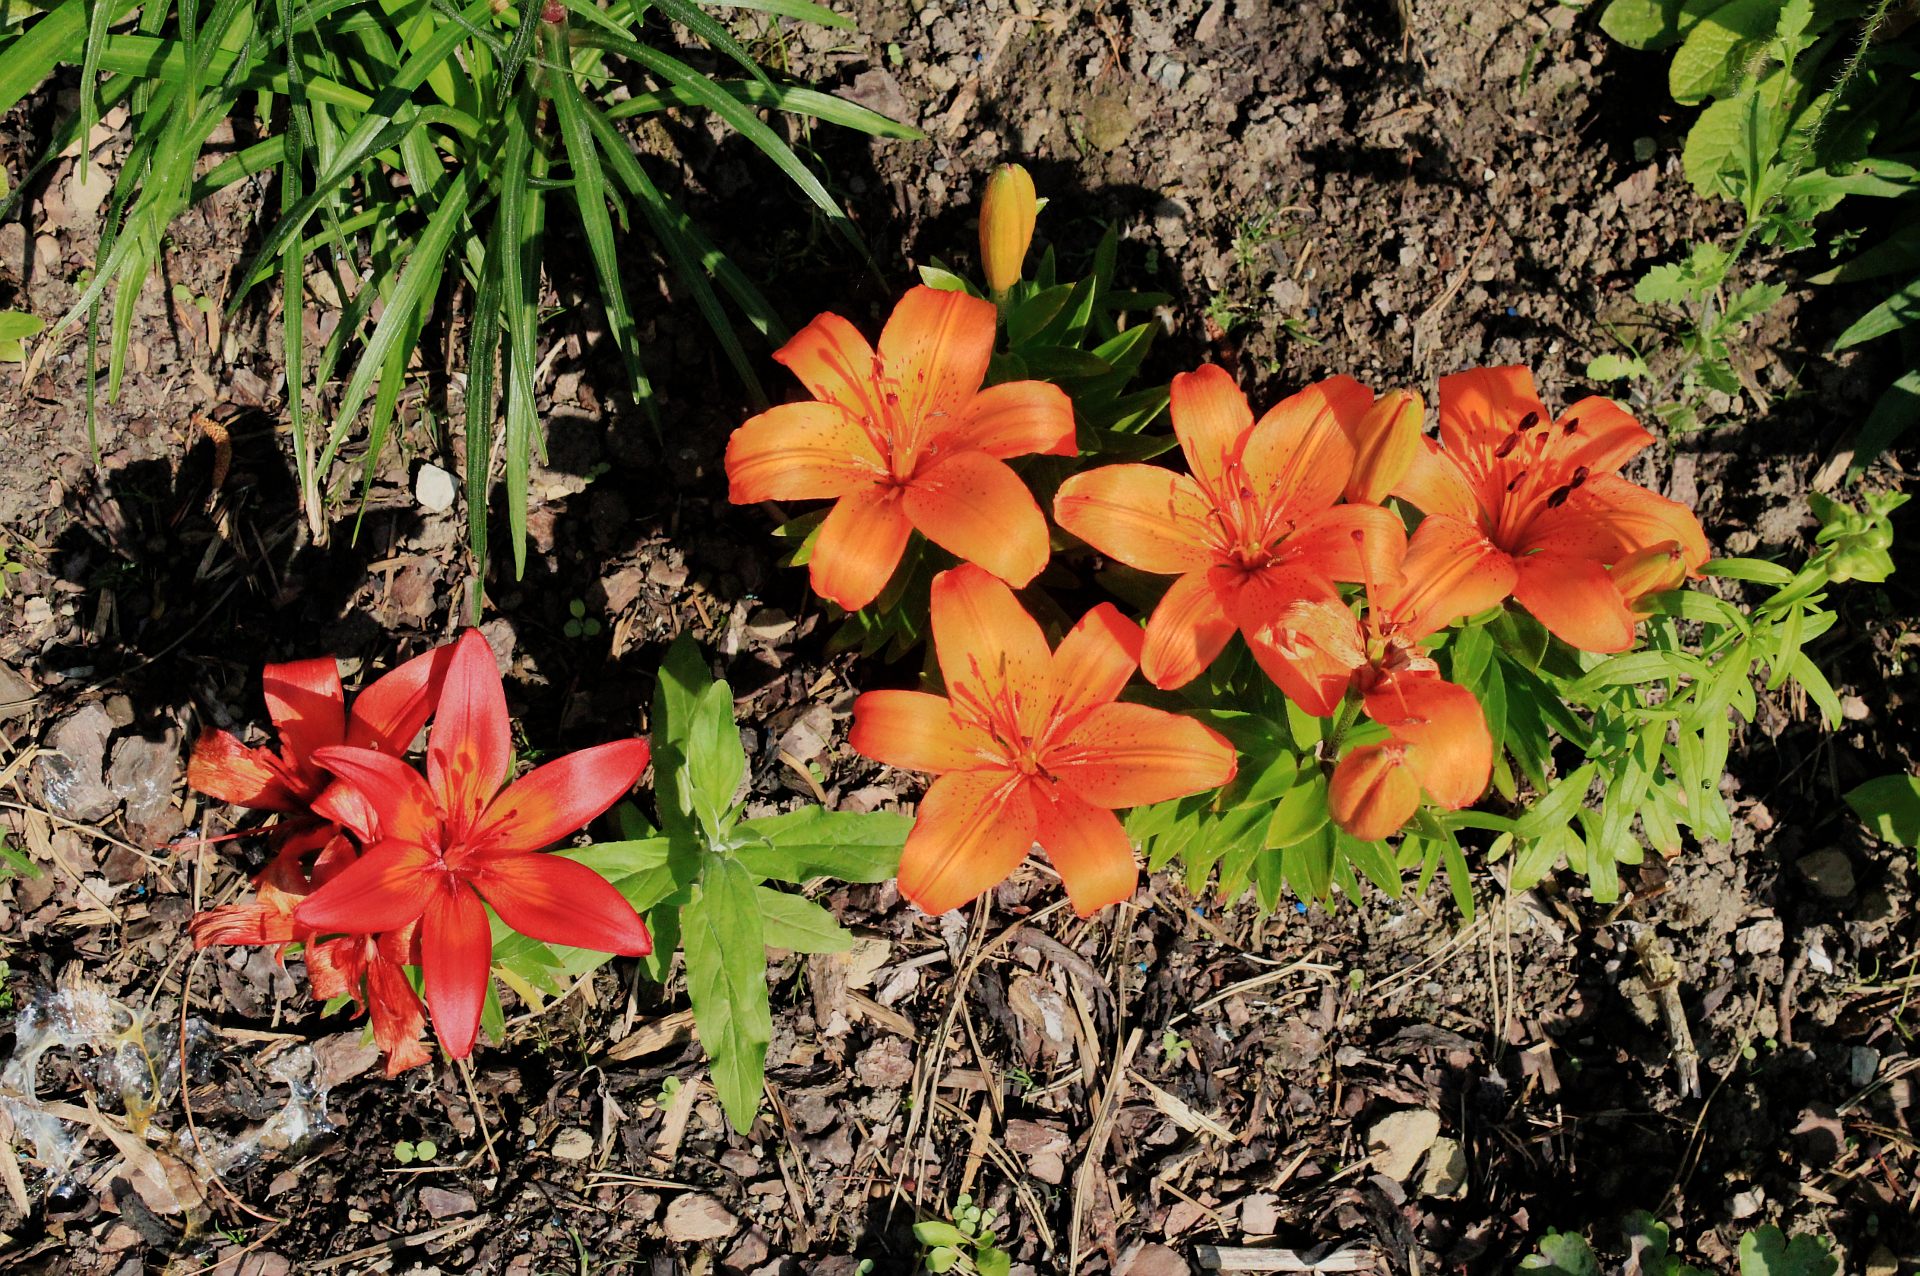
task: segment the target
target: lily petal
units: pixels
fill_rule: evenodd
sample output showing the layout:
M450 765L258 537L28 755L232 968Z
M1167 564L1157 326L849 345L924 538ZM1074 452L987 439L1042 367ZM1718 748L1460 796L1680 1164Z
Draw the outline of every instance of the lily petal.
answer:
M410 929L380 937L376 958L366 965L367 999L375 1043L385 1056L385 1073L390 1079L411 1068L432 1062L432 1054L421 1039L425 1028L425 1011L404 971L405 951L412 937ZM391 955L396 948L401 956Z
M1587 396L1569 407L1555 423L1554 453L1568 469L1584 467L1593 473L1615 473L1627 461L1653 442L1653 435L1613 400L1600 396Z
M1531 414L1535 426L1552 420L1538 396L1531 370L1518 365L1471 369L1439 378L1439 419L1441 440L1447 450L1457 456L1498 448Z
M1269 617L1242 614L1243 632L1259 666L1296 705L1314 716L1330 716L1343 700L1353 680L1353 672L1367 661L1359 621L1338 598L1292 598Z
M885 473L885 463L858 419L836 403L804 402L777 406L746 421L729 436L725 459L730 502L743 505L765 500L835 499L873 484Z
M1402 586L1377 601L1411 640L1418 640L1462 618L1496 605L1512 592L1517 576L1513 558L1490 542L1477 524L1443 514L1430 514L1416 529L1401 565Z
M1034 841L1034 813L1019 778L1007 771L954 773L936 778L921 802L916 822L904 846L897 882L902 895L929 914L939 914L966 903L1005 879L1024 860Z
M936 653L949 696L964 713L969 704L994 705L1011 696L1019 705L1021 723L1036 732L1053 702L1053 658L1042 631L1005 584L978 567L965 564L935 576L931 590L930 619Z
M1074 456L1078 453L1072 404L1065 392L1048 383L1030 380L998 384L978 392L960 413L951 435L958 446L982 451L1001 459L1031 454Z
M1062 877L1076 913L1083 918L1132 896L1138 884L1138 872L1132 845L1117 817L1109 810L1094 806L1055 786L1038 784L1029 787L1035 819L1035 838Z
M1110 603L1103 603L1090 610L1062 640L1052 659L1054 681L1058 698L1055 713L1062 720L1117 698L1138 667L1145 638L1140 625L1126 617Z
M809 578L814 592L853 612L872 602L887 585L904 552L912 527L901 506L900 489L872 486L842 497L823 521L809 561Z
M1284 399L1264 414L1246 437L1241 455L1249 486L1275 519L1293 521L1338 501L1352 473L1356 453L1349 434L1357 428L1372 400L1372 393L1351 377L1336 376L1314 384Z
M541 941L630 956L644 956L652 953L652 940L646 927L627 900L604 877L585 865L555 854L533 852L486 857L475 879L475 886L505 924L516 932Z
M268 711L280 738L282 756L292 768L303 769L310 765L307 760L316 749L342 743L345 737L345 700L335 660L331 656L264 666L262 684Z
M209 729L196 739L185 777L191 789L219 800L254 809L285 812L301 809L306 803L290 788L278 757L268 750L249 747L225 730Z
M922 285L910 289L898 302L883 331L879 343L880 366L890 383L883 388L899 396L898 413L910 430L920 430L922 440L933 438L943 416L957 420L985 380L996 333L997 317L993 304L957 291L938 290Z
M1364 841L1376 841L1396 834L1420 806L1420 783L1406 763L1406 747L1392 743L1358 747L1340 760L1331 779L1328 794L1329 813L1335 824L1352 836Z
M450 838L461 839L510 775L513 759L511 728L501 676L493 651L478 629L469 628L456 641L448 665L427 750L427 778L438 799Z
M1396 588L1408 540L1400 517L1376 505L1356 504L1324 508L1303 518L1281 546L1280 560L1289 566L1299 566L1336 582L1369 584L1372 588Z
M1236 750L1220 734L1191 718L1143 705L1117 702L1094 707L1043 762L1061 787L1093 805L1111 809L1150 804L1213 789L1230 782L1237 770Z
M1392 492L1429 516L1443 514L1474 522L1480 517L1480 499L1475 487L1452 455L1440 449L1432 439L1423 437L1410 465Z
M314 934L371 934L397 929L421 917L436 889L431 873L438 859L419 845L390 841L377 844L302 901L295 910L295 925Z
M1431 800L1448 809L1460 809L1480 798L1491 775L1493 745L1482 706L1470 690L1435 676L1414 675L1382 679L1365 695L1367 713L1409 746L1405 759Z
M473 853L487 857L542 849L586 826L627 794L647 768L650 752L646 739L614 741L571 753L540 766L507 787L495 797L467 835Z
M1252 411L1244 394L1226 369L1207 363L1196 370L1173 377L1170 390L1170 411L1173 427L1192 472L1201 486L1218 501L1229 486L1226 477L1230 464L1239 458L1241 441L1253 424Z
M1708 560L1710 549L1698 517L1685 506L1612 474L1593 474L1558 507L1545 509L1530 522L1525 533L1525 547L1590 559L1611 565L1632 553L1668 542L1677 543L1690 572Z
M875 401L872 387L876 355L868 340L848 321L839 315L823 312L772 355L775 360L790 369L816 399L842 407L855 418L868 417L878 419L880 405Z
M1054 499L1054 516L1060 526L1104 554L1136 569L1157 574L1176 574L1207 569L1220 559L1210 537L1211 504L1195 479L1158 466L1139 464L1101 466L1069 477L1061 486Z
M344 744L368 748L403 756L433 712L453 649L450 645L443 645L409 659L366 686L355 696L347 719Z
M1207 669L1218 657L1238 628L1228 611L1227 601L1237 589L1242 574L1232 568L1216 568L1206 571L1192 571L1180 577L1164 595L1147 621L1141 661L1142 672L1153 685L1166 691L1186 685Z
M1625 652L1633 645L1634 619L1604 569L1597 561L1544 552L1514 559L1518 574L1513 597L1551 632L1576 648L1601 653Z
M450 882L433 893L427 904L421 927L421 966L427 1002L440 1043L454 1059L466 1058L472 1051L484 1005L491 967L491 933L486 911L479 897L470 887Z
M919 471L905 489L901 505L908 519L929 539L965 561L975 563L1014 586L1026 586L1045 566L1051 551L1045 519L1028 488L1005 462L975 450L952 454Z
M952 703L944 697L916 691L882 690L865 693L855 701L848 743L858 753L891 766L935 774L981 768L985 763L983 752L992 743L983 731L955 719Z
M354 794L338 793L339 785L330 785L314 803L315 813L365 835L376 832L382 837L421 845L438 832L438 813L433 793L417 770L392 755L367 749L338 746L317 751L315 760L348 786ZM376 818L370 825L358 803L371 808Z

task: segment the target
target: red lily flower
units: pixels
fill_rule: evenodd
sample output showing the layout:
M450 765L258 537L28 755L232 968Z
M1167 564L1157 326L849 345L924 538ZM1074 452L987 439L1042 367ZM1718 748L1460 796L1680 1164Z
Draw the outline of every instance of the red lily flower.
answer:
M1076 455L1072 404L1059 388L1037 381L1010 382L983 389L997 328L995 307L975 297L921 286L910 290L897 305L875 350L849 321L823 313L775 354L818 400L778 406L745 422L730 437L726 459L731 501L835 499L808 561L813 590L852 612L877 598L897 567L912 531L1015 585L1026 585L1045 565L1050 553L1046 521L1032 495L1004 459L1034 453Z
M297 930L293 915L300 901L321 883L353 861L357 853L348 837L333 823L302 820L297 828L281 840L272 859L254 879L252 899L195 913L188 925L195 948L218 945L249 946L273 945L283 950L288 944L310 938ZM305 857L319 852L311 872L304 866Z
M375 1042L385 1057L385 1070L388 1078L431 1061L432 1055L422 1040L426 1013L405 971L408 964L419 964L418 923L411 923L397 930L378 934L350 934L310 944L304 953L312 996L323 1001L350 996L371 1018Z
M380 935L420 922L419 945L427 1001L441 1042L456 1059L471 1053L485 996L491 963L491 935L484 899L510 928L535 939L626 955L646 955L653 945L645 925L614 887L593 870L560 856L535 853L603 813L635 784L649 762L645 740L620 741L590 748L546 764L508 786L514 752L503 686L492 652L477 630L467 630L453 646L428 744L426 778L389 753L349 746L323 748L314 757L356 793L360 802L337 802L331 788L316 808L369 838L367 853L309 894L295 909L295 925L319 934ZM371 809L376 828L354 828L361 804Z
M1445 570L1459 562L1451 524L1424 521L1408 545L1396 529L1389 542L1406 547L1398 572L1383 586L1367 581L1364 618L1357 618L1345 605L1315 600L1298 602L1264 638L1292 670L1294 683L1311 686L1321 699L1332 702L1358 695L1367 715L1390 730L1387 742L1354 749L1337 764L1331 781L1328 804L1335 823L1356 837L1375 841L1400 829L1420 805L1422 793L1445 809L1460 809L1480 797L1490 777L1494 746L1481 705L1471 691L1445 680L1419 641L1439 628L1433 600L1445 598L1452 587Z
M978 568L968 564L935 577L930 598L933 640L948 696L906 691L870 691L856 701L849 744L868 757L899 767L935 774L903 851L898 881L902 894L931 915L962 905L1008 876L1038 842L1061 874L1075 909L1083 916L1131 896L1138 880L1133 848L1113 810L1203 792L1231 781L1238 763L1232 745L1200 722L1150 707L1115 702L1138 664L1142 632L1109 603L1093 608L1051 652L1041 630L1005 585Z
M1597 652L1624 652L1634 641L1634 617L1605 569L1640 551L1672 541L1690 573L1710 556L1703 530L1694 513L1619 476L1620 467L1652 441L1652 436L1616 404L1597 396L1581 399L1556 420L1548 417L1525 367L1472 369L1440 380L1440 441L1427 440L1395 491L1432 519L1451 521L1460 548L1449 620L1494 605L1511 595L1556 635L1574 646Z
M1147 678L1162 689L1185 685L1210 665L1238 629L1263 667L1311 713L1331 712L1306 686L1289 686L1291 671L1258 637L1292 604L1304 598L1337 602L1336 581L1358 581L1364 574L1352 532L1368 532L1368 546L1400 527L1396 516L1371 505L1335 506L1353 471L1356 451L1350 438L1367 414L1373 396L1351 377L1331 377L1287 398L1255 422L1246 398L1224 369L1209 364L1172 380L1170 413L1192 476L1145 464L1106 465L1071 477L1061 486L1053 507L1058 524L1108 556L1144 572L1179 575L1148 621L1141 663Z

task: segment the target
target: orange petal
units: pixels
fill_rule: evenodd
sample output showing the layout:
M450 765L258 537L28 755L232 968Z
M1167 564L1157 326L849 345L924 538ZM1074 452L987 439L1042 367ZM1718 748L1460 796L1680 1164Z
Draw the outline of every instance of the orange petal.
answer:
M1531 415L1534 427L1551 419L1538 397L1531 371L1522 365L1473 369L1439 378L1439 418L1441 438L1447 450L1459 456L1497 448Z
M385 1074L391 1078L411 1068L429 1063L433 1056L422 1040L425 1024L425 1011L404 970L402 962L386 955L387 942L384 935L379 946L382 952L366 965L367 999L375 1042L385 1057Z
M189 788L219 800L254 809L278 811L302 810L311 795L296 795L289 786L278 757L268 750L247 747L225 730L213 729L203 732L196 740L185 777Z
M1467 521L1476 521L1480 517L1481 503L1474 486L1454 458L1438 447L1433 440L1423 437L1408 469L1392 492L1427 515L1446 514Z
M979 768L985 763L982 753L991 742L980 729L957 721L948 698L915 691L885 690L863 693L855 702L848 744L860 754L894 767L936 774Z
M1077 915L1084 917L1132 897L1139 880L1131 842L1113 811L1089 804L1057 786L1036 784L1030 787L1035 823L1035 838L1061 876Z
M1447 809L1461 809L1479 798L1490 779L1493 747L1482 706L1470 690L1432 675L1409 675L1382 679L1366 694L1365 705L1369 716L1387 726L1394 737L1409 746L1405 759L1432 800Z
M500 671L492 648L478 629L468 628L457 638L446 672L427 749L427 775L451 837L462 837L506 781L513 766L512 732ZM399 828L388 826L383 815L383 833L387 836L404 836Z
M1272 407L1245 438L1242 455L1247 482L1264 508L1291 522L1338 501L1351 475L1355 454L1348 432L1357 428L1372 399L1372 394L1351 377L1337 376L1309 386Z
M1147 622L1141 664L1144 675L1156 686L1166 691L1183 686L1204 672L1220 654L1237 629L1221 594L1223 589L1231 593L1242 575L1236 569L1216 568L1209 571L1192 571L1180 577L1162 598Z
M1651 613L1643 610L1641 605L1646 598L1678 588L1686 577L1687 567L1678 542L1668 541L1630 554L1611 569L1609 578L1636 619L1645 619Z
M1589 396L1578 401L1565 411L1555 424L1554 456L1570 470L1583 466L1593 473L1612 473L1653 442L1653 435L1615 402L1602 396Z
M900 489L871 486L841 498L823 521L809 561L810 582L815 592L851 612L863 608L881 593L898 565L913 527L901 507Z
M1220 559L1211 542L1212 505L1194 479L1154 465L1122 464L1099 467L1070 477L1061 486L1054 500L1054 515L1060 526L1107 556L1142 571L1165 575L1204 570Z
M1671 541L1678 544L1689 571L1699 568L1711 554L1699 518L1687 507L1612 474L1593 474L1558 507L1545 509L1527 525L1524 546L1614 564L1636 551Z
M1634 620L1602 565L1590 560L1544 552L1514 559L1518 574L1513 596L1551 632L1573 646L1590 652L1614 653L1629 650L1634 640Z
M938 914L967 903L1006 878L1024 859L1034 842L1034 816L1021 779L1011 772L960 772L936 778L921 803L915 824L903 849L897 884L902 895L929 914Z
M1359 840L1374 841L1389 837L1400 830L1420 806L1420 784L1405 762L1405 746L1390 743L1356 748L1339 762L1331 779L1328 796L1329 815L1339 827Z
M1013 585L1024 586L1044 569L1051 551L1045 517L1021 478L1004 462L979 451L957 452L919 471L905 489L901 508L914 525L930 540L968 562L974 563Z
M873 389L875 352L864 336L846 318L823 312L774 354L774 359L789 368L816 399L842 407L855 417L881 417Z
M1278 562L1303 568L1337 582L1367 584L1372 588L1390 592L1398 587L1408 539L1400 517L1375 505L1354 504L1329 507L1305 517L1282 544Z
M1245 396L1226 369L1207 363L1192 372L1176 375L1171 382L1170 409L1173 427L1194 476L1205 490L1219 495L1227 489L1226 473L1231 462L1238 459L1242 439L1253 425L1253 415Z
M980 209L980 246L982 270L990 289L996 294L1003 293L1020 279L1024 260L1032 240L1038 209L1037 195L1031 175L1019 164L1005 164L996 170L987 181Z
M993 304L957 291L936 290L921 284L904 295L889 318L879 342L884 392L899 395L897 411L910 430L924 429L923 438L932 438L941 420L935 413L958 419L983 383L990 360L998 321Z
M1344 493L1347 502L1379 504L1395 491L1422 448L1422 423L1425 405L1418 394L1405 390L1393 390L1376 400L1349 433L1355 450L1354 468Z
M1032 454L1074 456L1078 454L1072 402L1059 387L1040 381L1017 381L988 387L972 398L960 414L950 435L958 445L986 452L990 456L1003 458ZM936 437L945 436L947 431L937 431Z
M934 647L949 696L957 703L997 704L1010 696L1019 701L1023 726L1037 731L1053 703L1053 658L1041 629L1004 584L976 566L966 565L936 575L931 588L930 618Z
M729 499L738 505L770 500L834 499L870 485L885 475L885 465L860 423L845 410L830 403L810 402L781 405L750 419L733 431L726 449L725 467L729 480Z
M1513 559L1489 541L1476 524L1435 513L1422 521L1409 542L1400 572L1403 585L1378 602L1409 639L1417 640L1460 619L1498 604L1511 593L1517 575Z
M1150 804L1213 789L1232 781L1237 768L1236 752L1224 737L1192 718L1143 705L1115 702L1093 708L1062 742L1049 751L1042 762L1061 787L1094 805L1111 809Z
M1062 720L1117 698L1137 668L1145 638L1140 625L1124 617L1113 604L1103 603L1090 610L1062 640L1051 661L1058 700L1055 712Z
M1338 599L1293 597L1276 604L1272 614L1256 616L1242 612L1242 631L1258 664L1283 692L1305 711L1316 716L1330 716L1345 697L1355 670L1367 662L1361 630L1357 619Z

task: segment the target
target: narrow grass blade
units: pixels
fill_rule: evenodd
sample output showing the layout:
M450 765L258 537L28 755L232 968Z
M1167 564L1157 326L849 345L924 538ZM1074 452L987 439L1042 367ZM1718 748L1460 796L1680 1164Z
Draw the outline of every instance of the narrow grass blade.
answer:
M466 395L465 454L466 519L474 576L470 601L470 620L479 623L488 563L488 497L492 470L496 391L496 366L500 342L502 288L500 246L505 218L497 213L488 234L471 316Z
M688 0L655 0L661 10L704 42L734 60L756 80L771 87L771 82L760 65L723 25ZM630 0L637 28L643 19L643 0Z
M712 81L717 88L745 104L810 118L876 136L906 140L925 140L922 131L837 96L803 86L735 80ZM607 109L608 118L619 119L674 108L700 104L693 93L675 87L640 93Z
M852 17L840 14L810 0L708 0L714 7L747 9L765 12L778 16L829 27L850 30L857 29L857 23Z

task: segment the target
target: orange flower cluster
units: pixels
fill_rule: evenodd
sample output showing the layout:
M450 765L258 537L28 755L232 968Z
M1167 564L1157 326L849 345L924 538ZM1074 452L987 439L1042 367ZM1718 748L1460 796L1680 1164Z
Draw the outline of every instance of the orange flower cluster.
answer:
M1331 818L1353 836L1375 840L1397 832L1425 800L1455 810L1479 799L1491 773L1493 741L1473 693L1445 680L1421 643L1453 623L1513 598L1563 641L1596 653L1629 649L1646 595L1675 587L1709 556L1696 516L1618 474L1652 437L1612 401L1591 397L1550 418L1523 367L1479 369L1440 379L1438 441L1421 434L1422 402L1408 391L1376 395L1351 377L1333 376L1283 400L1258 418L1228 372L1211 364L1173 378L1170 416L1188 472L1147 464L1101 465L1068 478L1052 503L1055 523L1099 552L1138 571L1175 577L1142 629L1106 604L1087 614L1053 652L1009 588L1028 585L1048 561L1048 533L1037 503L1005 459L1028 454L1075 455L1072 406L1057 388L1030 380L982 388L995 336L994 307L973 297L916 287L899 303L875 351L845 319L823 314L778 354L816 397L758 415L735 432L726 457L734 501L835 498L809 560L814 590L849 610L867 605L884 589L915 529L968 564L935 578L930 628L948 696L878 690L857 701L851 744L868 757L936 775L902 859L901 890L931 913L958 906L1005 878L1035 844L1047 852L1082 915L1132 894L1138 870L1112 810L1206 791L1231 780L1237 760L1225 739L1188 718L1116 700L1136 667L1161 690L1191 683L1240 635L1265 673L1303 710L1320 717L1363 709L1388 735L1337 760L1328 793ZM1389 497L1420 515L1411 536Z

